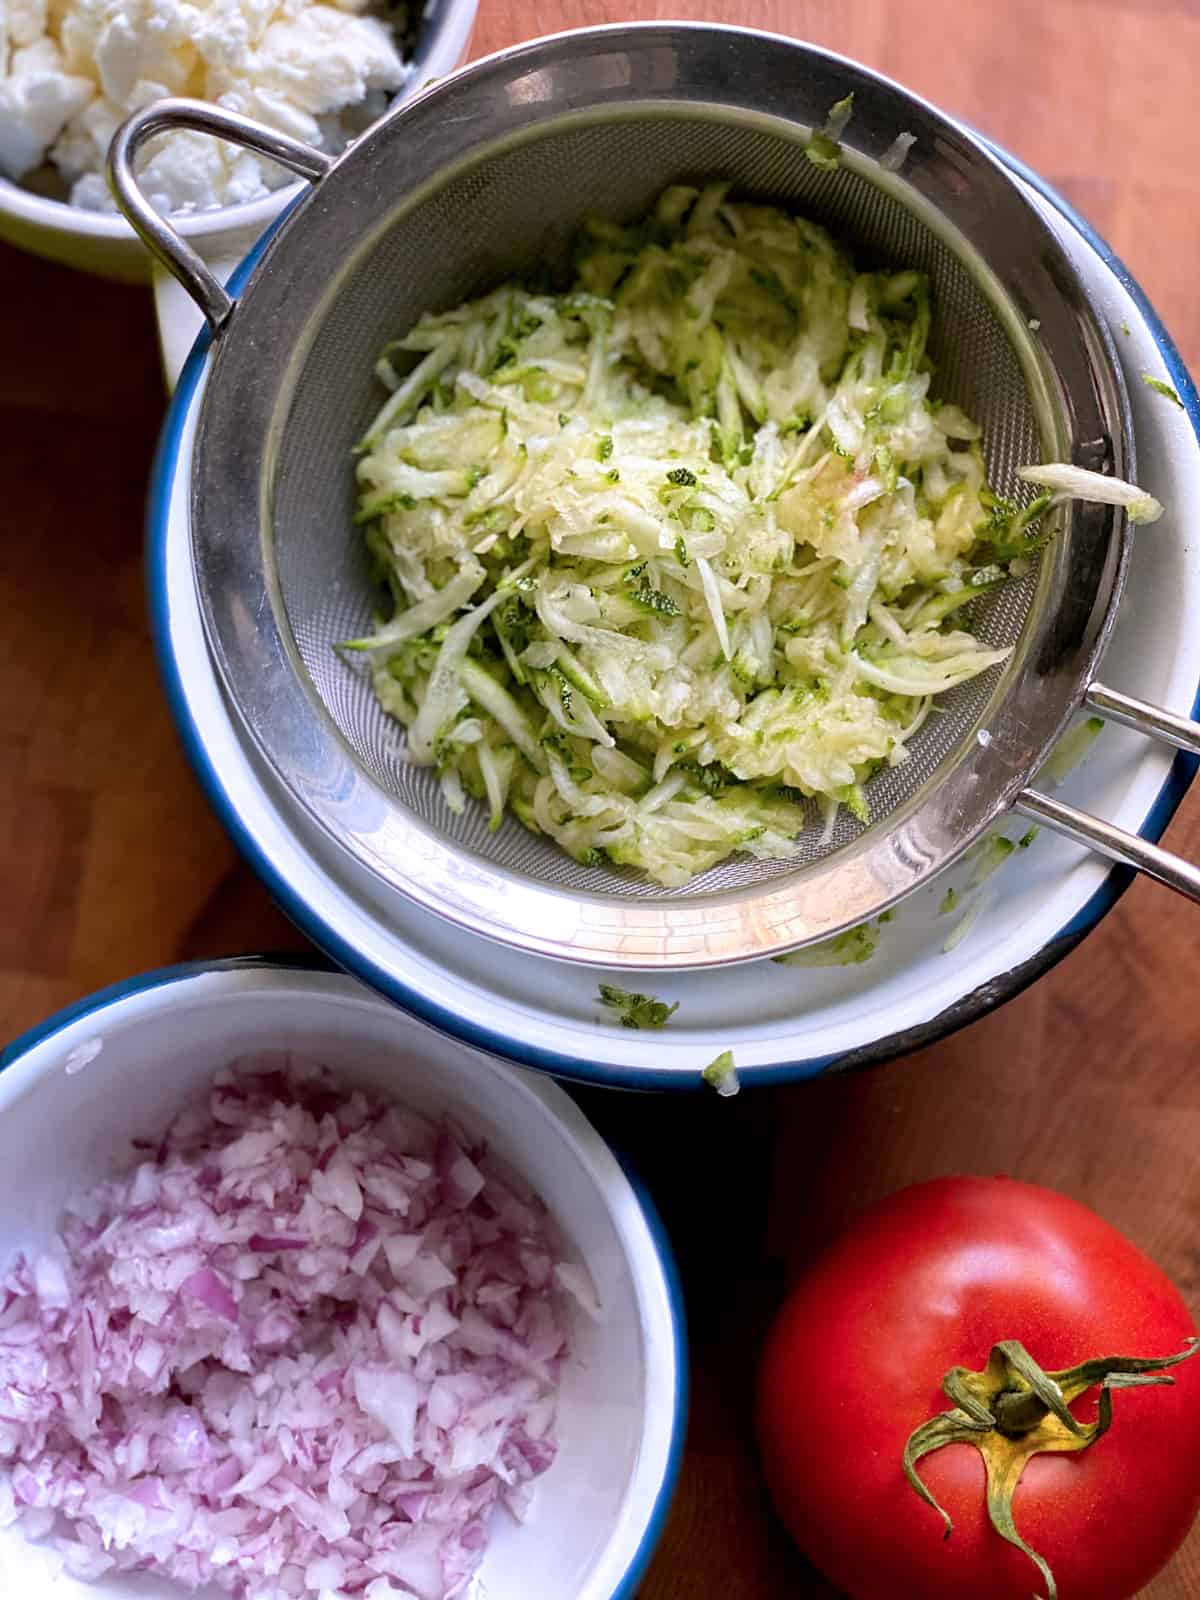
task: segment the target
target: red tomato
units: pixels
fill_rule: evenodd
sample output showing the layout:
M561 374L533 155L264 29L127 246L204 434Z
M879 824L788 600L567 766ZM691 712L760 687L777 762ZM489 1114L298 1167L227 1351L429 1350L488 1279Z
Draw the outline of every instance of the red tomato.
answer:
M789 1296L769 1336L760 1372L757 1427L768 1484L782 1519L811 1560L853 1600L1024 1600L1046 1589L1027 1557L1000 1537L986 1515L984 1459L972 1444L954 1443L924 1457L916 1470L955 1524L948 1541L937 1513L919 1499L901 1470L905 1444L914 1429L951 1405L939 1386L951 1367L983 1370L994 1344L1017 1339L1046 1372L1102 1356L1168 1357L1184 1350L1196 1329L1179 1293L1159 1269L1108 1224L1078 1203L1050 1191L1000 1178L950 1178L909 1187L873 1208L814 1264ZM1139 1591L1176 1551L1200 1508L1200 1354L1172 1370L1175 1384L1116 1391L1110 1431L1079 1454L1036 1454L1026 1465L1013 1501L1016 1529L1052 1568L1060 1600L1123 1600ZM1094 1388L1071 1407L1081 1422L1096 1418Z

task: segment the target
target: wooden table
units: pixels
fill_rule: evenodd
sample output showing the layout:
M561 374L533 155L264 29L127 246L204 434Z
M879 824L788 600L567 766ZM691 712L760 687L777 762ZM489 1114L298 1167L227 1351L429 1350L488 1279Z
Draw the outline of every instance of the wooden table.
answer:
M1001 1171L1057 1186L1096 1207L1154 1254L1200 1308L1200 1007L1188 1002L1200 945L1200 918L1161 890L1138 884L1082 948L1028 993L967 1031L888 1069L724 1102L583 1095L590 1112L632 1150L650 1176L677 1241L688 1295L695 1374L691 1433L677 1505L642 1593L645 1600L770 1600L832 1593L791 1550L767 1514L745 1425L755 1344L785 1279L822 1238L874 1197L916 1178L957 1171ZM0 1039L103 983L181 958L304 946L234 854L187 769L160 696L147 633L141 575L141 504L164 402L147 294L73 275L0 248L0 501L6 508L0 572ZM476 48L488 51L530 34L625 17L687 16L757 25L807 37L879 67L994 136L1050 178L1107 235L1145 285L1193 366L1200 358L1200 120L1194 115L1200 0L566 0L482 0ZM1172 1600L1200 1594L1200 1532L1146 1594ZM1168 835L1171 845L1200 856L1200 800L1193 795Z

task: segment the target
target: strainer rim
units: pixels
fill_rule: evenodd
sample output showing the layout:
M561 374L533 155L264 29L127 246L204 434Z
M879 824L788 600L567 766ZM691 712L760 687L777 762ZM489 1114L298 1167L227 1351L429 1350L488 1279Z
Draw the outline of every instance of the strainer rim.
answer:
M846 868L863 856L869 857L893 831L890 827L878 836L868 834L860 845L848 847L835 858L811 864L770 882L677 901L637 900L625 903L610 896L595 899L552 885L527 886L524 927L481 924L477 909L447 904L440 892L387 873L396 887L424 905L472 929L524 949L561 958L609 965L709 966L774 954L840 930L865 915L862 901L843 895L837 915L814 920L811 914L798 933L794 905L805 882L848 882ZM544 59L548 47L568 42L573 52L592 42L686 34L690 39L733 38L783 47L794 58L796 54L869 80L903 99L907 108L920 108L931 118L936 133L947 133L960 141L970 156L998 169L1028 219L1057 253L1056 241L981 140L896 84L842 57L763 31L699 23L677 24L609 24L597 29L556 34L497 54L455 75L458 82L483 68L511 70L515 63ZM696 908L741 908L752 904L761 918L764 906L792 914L787 933L780 935L777 924L769 936L744 926L747 918L734 916L735 934L717 951L707 931L695 938ZM1018 771L1000 772L1000 781L994 783L984 815L954 849L941 854L922 876L944 867L971 844L1011 802L1029 774L1026 767ZM389 125L408 119L451 88L453 80L447 80L399 108L361 142L368 145ZM580 943L579 907L620 908L621 918L602 928L590 943ZM748 113L743 96L730 86L725 98L695 109L692 114L710 117ZM1099 620L1088 664L1102 647L1119 588L1121 563L1118 556L1104 616ZM904 896L920 880L909 879L881 894L872 889L867 910L874 915ZM661 97L648 95L622 108L628 115L667 114L675 107ZM677 941L680 927L692 924L691 945L686 949L665 949L670 940L652 926L664 918L675 925L670 933ZM812 125L761 111L755 106L754 119L796 137L796 131ZM1099 533L1121 551L1118 522L1106 512ZM427 181L443 182L469 158L465 152L449 167L443 163ZM498 883L511 881L512 873L479 862L481 873ZM567 118L560 107L554 115L548 115L542 133L558 132ZM551 909L560 917L560 931L547 938L542 932ZM1122 406L1112 406L1119 420L1113 438L1118 454L1128 441L1121 438ZM485 159L500 141L490 137L482 147L475 147L474 159ZM562 937L562 917L574 917L573 941ZM414 818L410 824L426 844L431 830ZM1088 306L1092 327L1103 344L1104 332L1098 318ZM378 871L379 854L368 849L363 859ZM317 819L347 849L345 839L319 815ZM220 648L213 650L229 685L229 678ZM257 728L238 705L261 749ZM408 185L404 204L424 185ZM971 753L976 764L988 765L988 756ZM651 954L645 940L658 940L659 948ZM1086 305L1087 297L1082 285L1073 286ZM1048 746L1059 731L1057 725L1044 743ZM220 355L212 376L220 378ZM265 749L266 758L277 766L270 749ZM675 907L690 915L670 916ZM1073 706L1066 707L1060 722L1067 719ZM298 796L311 812L313 808L302 794ZM306 209L302 201L293 219ZM1108 377L1116 385L1110 362ZM374 782L360 771L362 782ZM338 166L352 159L353 151Z
M641 1063L597 1062L585 1048L569 1054L517 1039L500 1027L465 1022L457 1010L431 1001L422 988L376 963L345 937L328 908L305 899L244 819L244 810L198 719L174 629L168 554L173 541L187 534L170 516L171 496L194 407L196 386L211 341L206 331L200 335L182 375L160 439L149 496L146 523L146 579L152 638L168 702L188 757L202 789L242 855L298 927L343 968L442 1031L529 1068L577 1081L630 1090L701 1089L698 1079L677 1068L667 1071ZM1109 914L1133 880L1129 870L1113 866L1053 933L1020 965L963 994L955 1004L920 1026L897 1029L846 1055L812 1055L744 1068L739 1075L748 1086L804 1081L828 1069L879 1063L932 1043L987 1015L1056 965ZM1200 449L1200 397L1170 334L1133 275L1103 239L1066 199L1009 153L996 146L1002 159L1070 223L1126 292L1161 355L1168 377L1185 403L1191 450ZM1159 841L1187 793L1199 763L1180 752L1133 827L1146 841ZM234 277L236 289L267 243L265 238L255 245ZM1200 682L1189 690L1190 716L1200 719Z

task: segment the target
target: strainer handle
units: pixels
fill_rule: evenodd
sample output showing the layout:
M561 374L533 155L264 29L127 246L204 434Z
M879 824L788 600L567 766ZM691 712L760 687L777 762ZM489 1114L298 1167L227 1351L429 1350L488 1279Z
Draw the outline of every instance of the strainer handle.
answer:
M1200 904L1200 868L1146 840L1049 795L1027 788L1017 798L1016 809L1060 834L1121 864L1128 866ZM1094 683L1087 694L1088 707L1105 717L1200 757L1200 723Z
M111 141L107 159L108 179L117 205L152 254L181 283L202 312L216 336L231 316L235 303L224 287L172 224L152 207L141 188L133 168L138 148L157 134L177 129L187 129L211 135L263 155L313 183L322 178L334 162L330 156L251 119L201 101L184 98L167 98L152 103L124 120Z

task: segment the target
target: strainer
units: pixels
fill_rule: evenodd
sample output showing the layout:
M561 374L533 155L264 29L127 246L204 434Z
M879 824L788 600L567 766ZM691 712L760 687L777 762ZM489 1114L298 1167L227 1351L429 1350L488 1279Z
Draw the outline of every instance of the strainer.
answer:
M483 810L449 815L433 773L405 762L401 730L378 710L369 685L333 647L364 628L371 602L360 538L353 528L353 445L380 402L371 373L378 350L429 309L444 309L508 276L567 265L572 236L587 215L635 219L668 183L723 177L741 194L785 204L828 226L864 259L923 267L934 286L936 388L983 424L993 486L1020 499L1019 465L1051 458L1129 478L1134 470L1126 397L1109 339L1065 254L1018 186L978 140L902 89L848 61L780 37L705 25L643 24L556 35L481 61L393 112L335 161L209 105L168 100L134 115L115 139L110 168L120 204L149 246L195 295L214 332L193 460L190 523L197 587L210 648L234 709L281 780L321 827L389 886L471 930L540 954L611 967L684 968L772 955L833 934L888 907L962 854L1011 805L1200 899L1198 870L1027 785L1082 703L1188 749L1200 749L1200 727L1100 688L1093 676L1120 598L1129 537L1122 514L1110 506L1074 504L1056 511L1056 537L1036 572L977 603L971 627L989 643L1014 647L1005 667L946 696L906 763L870 784L871 825L844 818L831 841L806 829L799 861L732 860L672 892L617 871L584 867L513 821L489 834ZM200 128L273 156L315 184L277 231L236 305L139 194L131 163L139 143L179 125ZM818 169L803 152L831 104L853 91L855 111L837 170ZM878 159L903 130L917 139L902 175L885 170Z

